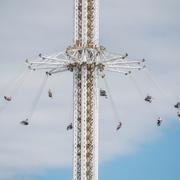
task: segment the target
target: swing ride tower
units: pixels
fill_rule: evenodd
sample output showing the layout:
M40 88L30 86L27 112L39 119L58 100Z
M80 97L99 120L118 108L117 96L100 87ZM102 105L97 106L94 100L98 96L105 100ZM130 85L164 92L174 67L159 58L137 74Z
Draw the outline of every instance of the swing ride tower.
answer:
M73 174L73 180L98 180L98 90L97 84L99 60L99 4L99 0L75 0L74 19L74 45L73 50L77 51L77 55L80 57L78 64L74 69L74 151Z
M38 59L31 61L27 60L29 69L36 70L41 69L45 69L48 76L57 73L68 71L73 72L73 91L74 95L73 102L74 109L73 118L73 169L73 180L98 180L98 114L99 108L98 99L99 95L98 80L100 78L105 78L105 71L117 72L126 75L130 74L132 69L142 69L144 60L137 60L129 61L127 58L127 54L122 55L118 53L110 53L104 47L100 45L99 38L99 0L74 0L74 37L73 44L60 53L48 56L39 55Z

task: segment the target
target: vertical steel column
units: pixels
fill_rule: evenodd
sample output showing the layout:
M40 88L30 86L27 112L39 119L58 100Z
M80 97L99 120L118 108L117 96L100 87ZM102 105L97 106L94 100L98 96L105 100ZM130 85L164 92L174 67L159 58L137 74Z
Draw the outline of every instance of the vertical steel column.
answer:
M98 180L98 102L97 79L97 71L94 63L89 64L83 63L80 68L75 68L74 73L74 151L73 180Z
M79 63L75 69L74 67L74 155L73 180L98 180L98 95L99 95L97 87L98 77L96 63L93 61L99 58L95 56L98 56L94 52L99 45L99 0L75 0L75 8L74 12L75 16L74 25L74 44L75 48L81 48L81 54L79 51L77 62ZM86 61L90 57L93 59ZM91 55L87 54L90 53Z
M82 84L82 92L81 96L82 100L81 102L82 106L82 116L81 114L82 122L81 129L82 133L81 136L81 140L82 144L81 149L82 154L81 159L81 180L87 180L86 176L87 166L87 160L86 156L87 152L87 146L86 148L87 140L86 138L87 134L87 103L87 69L86 65L82 65L81 69L82 73L82 80L81 78Z
M99 0L75 0L74 11L74 45L84 47L88 47L92 48L96 46L99 46Z
M94 73L93 86L94 84L93 91L93 97L94 95L93 101L94 115L93 113L94 119L93 124L94 130L93 134L94 138L94 180L98 180L99 173L98 173L99 155L99 96L98 79L98 71L97 67L96 67L93 73Z
M83 47L87 47L87 43L88 35L87 34L88 30L87 21L88 21L87 17L88 11L87 12L88 2L87 1L89 0L82 0L82 45Z
M82 47L82 1L84 0L74 0L74 46L78 47Z
M81 71L78 67L74 69L74 77L73 81L74 95L74 139L73 146L74 150L73 155L73 180L81 180L81 90Z
M95 91L96 84L95 83L95 66L93 63L87 65L88 74L87 75L87 137L86 135L87 142L86 147L87 145L87 155L86 153L87 162L86 167L87 165L87 173L86 171L87 180L95 180L95 172L96 168L95 159L96 143L96 135L95 137L96 132L95 125L95 121L97 121L95 114L95 112L99 109L95 109L96 100Z

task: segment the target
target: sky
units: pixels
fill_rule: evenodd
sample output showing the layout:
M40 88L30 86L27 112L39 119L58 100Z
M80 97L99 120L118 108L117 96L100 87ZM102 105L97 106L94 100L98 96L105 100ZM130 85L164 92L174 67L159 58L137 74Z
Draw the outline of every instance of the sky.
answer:
M127 53L131 59L146 59L147 70L134 73L129 77L109 72L106 77L114 103L119 115L115 115L110 99L100 98L100 114L99 121L100 127L99 168L100 172L99 178L105 180L128 180L132 179L145 180L180 180L179 170L180 150L180 144L178 139L180 135L180 121L173 106L180 98L180 64L179 60L180 54L180 14L179 9L180 1L176 0L100 0L100 41L110 52ZM43 72L26 73L22 84L15 85L15 79L26 69L25 58L35 59L40 52L47 55L62 51L73 42L73 1L57 0L33 0L29 1L19 0L0 0L0 94L1 98L0 103L0 180L27 180L72 179L72 132L67 132L66 127L72 120L72 76L70 72L59 74L50 78L42 94L32 118L29 127L23 127L18 123L27 117L31 109L44 75ZM151 93L154 98L151 105L144 102L142 98ZM161 128L156 128L156 119L160 116L164 119ZM13 99L12 103L6 103L3 99L3 95L12 95ZM114 130L120 120L123 124L123 128L118 133ZM50 99L46 96L49 88L53 90L54 98ZM104 82L100 80L99 84L100 88L105 88Z

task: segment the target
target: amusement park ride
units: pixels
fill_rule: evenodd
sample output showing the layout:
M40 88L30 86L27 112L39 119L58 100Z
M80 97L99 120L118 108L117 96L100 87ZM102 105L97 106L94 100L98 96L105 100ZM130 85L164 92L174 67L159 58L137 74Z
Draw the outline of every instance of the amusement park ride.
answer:
M144 64L145 60L128 60L128 54L121 55L120 53L110 53L104 46L100 45L99 38L99 0L74 0L74 39L72 45L66 48L66 50L54 55L45 56L40 53L36 60L25 60L29 69L34 71L39 70L44 70L47 78L57 73L68 71L72 72L73 76L73 100L74 110L73 121L67 128L67 130L73 130L73 149L73 180L98 180L98 118L99 104L98 100L100 96L107 98L109 97L105 89L99 89L98 82L99 78L106 79L106 71L116 72L122 75L129 75L134 70L141 70L146 68ZM152 95L147 95L144 100L149 103L152 103L153 99ZM29 125L30 116L20 123L23 125ZM174 106L178 111L178 116L180 116L179 109L180 111L180 103L179 102ZM157 120L157 126L161 126L162 120L160 116ZM53 94L50 88L48 92L48 97L53 98ZM4 96L5 101L11 101L13 97ZM116 129L118 130L122 127L122 123L120 121Z

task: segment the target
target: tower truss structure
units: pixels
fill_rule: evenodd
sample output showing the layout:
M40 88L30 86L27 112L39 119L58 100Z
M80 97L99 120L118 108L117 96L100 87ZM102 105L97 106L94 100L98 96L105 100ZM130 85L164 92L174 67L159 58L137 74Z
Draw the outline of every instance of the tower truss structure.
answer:
M28 68L34 70L46 70L47 75L51 75L66 71L71 71L73 74L73 90L74 96L73 103L74 107L73 124L74 130L73 137L74 135L73 146L73 180L98 180L98 114L99 108L98 99L99 95L98 80L99 77L104 77L106 71L116 72L121 74L128 75L132 70L136 69L141 70L144 66L143 64L144 60L129 60L127 54L122 55L119 53L111 53L107 51L105 47L101 46L99 40L99 0L74 0L74 37L73 44L65 49L65 51L48 56L43 56L41 53L36 60L27 60Z

